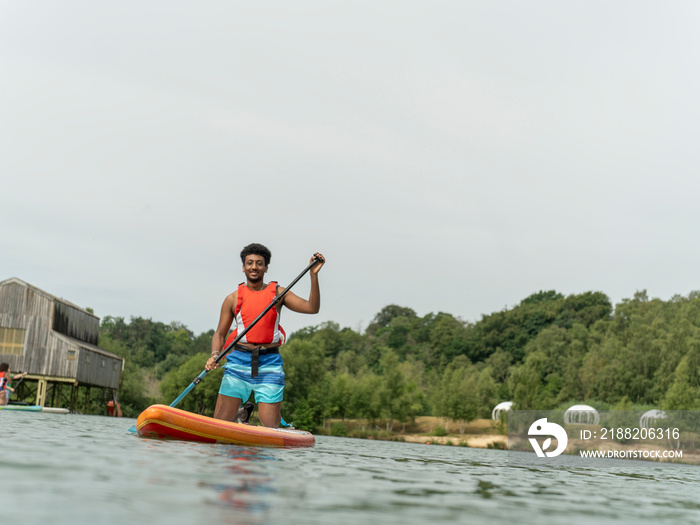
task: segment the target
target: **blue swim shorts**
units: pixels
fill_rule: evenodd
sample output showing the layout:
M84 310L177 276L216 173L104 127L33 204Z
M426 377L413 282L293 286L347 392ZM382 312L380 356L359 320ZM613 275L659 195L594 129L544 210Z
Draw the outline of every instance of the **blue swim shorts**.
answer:
M255 392L255 402L270 403L282 402L283 397L283 391L285 383L285 375L283 371L283 360L279 353L259 355L258 374L255 378L251 378L251 353L233 350L226 357L226 363L223 368L224 374L219 393L226 396L239 398L244 402L249 399L251 392Z

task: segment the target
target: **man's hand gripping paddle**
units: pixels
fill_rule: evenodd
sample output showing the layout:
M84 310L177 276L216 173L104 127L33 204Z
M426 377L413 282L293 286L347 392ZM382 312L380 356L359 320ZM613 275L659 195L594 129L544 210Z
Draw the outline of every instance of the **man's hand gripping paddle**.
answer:
M220 352L214 364L216 364L228 354L250 329L268 313L270 309L277 305L288 291L316 264L323 260L315 255L312 261L285 289L280 295L275 297L271 303L240 333L236 337L231 343ZM168 406L172 407L176 407L180 402L206 375L209 371L206 369L201 372L183 392ZM137 432L136 426L134 426L129 429L130 432Z

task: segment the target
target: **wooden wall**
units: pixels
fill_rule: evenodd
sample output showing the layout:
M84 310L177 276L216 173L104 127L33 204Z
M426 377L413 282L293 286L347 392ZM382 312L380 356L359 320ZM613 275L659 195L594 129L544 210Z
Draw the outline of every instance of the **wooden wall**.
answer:
M76 378L81 384L94 385L115 389L119 389L123 363L122 359L108 353L82 347L81 346L78 367Z
M46 349L51 328L52 301L48 296L38 293L33 289L20 283L11 282L0 286L0 326L8 328L26 329L24 356L8 355L1 358L10 365L13 370L32 371L31 373L43 374L48 370L46 363L50 358L41 350Z

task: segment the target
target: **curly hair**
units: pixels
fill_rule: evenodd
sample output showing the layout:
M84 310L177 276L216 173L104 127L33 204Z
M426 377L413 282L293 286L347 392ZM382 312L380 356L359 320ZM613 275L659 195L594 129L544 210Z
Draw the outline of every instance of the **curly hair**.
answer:
M265 266L269 265L271 258L271 252L268 248L261 244L257 243L253 243L244 247L240 254L241 260L245 265L245 260L246 256L251 255L258 255L263 257L265 261Z
M0 372L5 372L9 370L9 365L10 364L2 362L4 363L0 363Z

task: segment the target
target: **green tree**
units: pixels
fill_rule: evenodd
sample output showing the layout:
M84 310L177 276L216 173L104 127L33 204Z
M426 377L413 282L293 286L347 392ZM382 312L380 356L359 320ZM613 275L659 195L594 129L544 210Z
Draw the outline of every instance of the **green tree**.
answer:
M445 428L449 431L449 421L454 420L460 421L460 432L464 432L464 423L475 419L479 410L478 377L476 370L465 356L459 356L446 367L441 377L433 402L437 416L445 418L446 422Z
M422 397L415 379L414 371L410 364L400 362L396 353L391 349L386 348L380 361L381 375L375 395L379 403L379 414L384 419L387 432L392 432L394 422L404 423L413 420L422 407Z
M284 360L285 382L286 383L284 397L282 404L282 415L286 420L292 414L296 425L297 413L297 407L302 407L301 401L305 400L312 413L312 420L315 425L321 425L330 408L327 403L329 386L328 367L328 361L322 346L314 343L315 339L292 339L286 344L282 346L280 351Z
M490 368L484 367L478 374L476 381L477 401L476 405L477 409L476 417L489 419L491 416L491 410L499 401L498 390L498 386L496 382L493 378L493 373Z
M391 304L385 307L378 313L375 316L372 321L368 326L365 332L370 335L374 335L379 329L389 326L393 319L399 317L405 317L411 320L417 317L415 311L409 308Z
M363 419L367 419L373 422L379 419L382 413L382 408L381 400L375 393L382 387L381 377L367 369L363 369L358 376L356 387L352 392L349 411L352 418Z
M338 372L330 377L328 405L328 412L330 417L345 419L349 417L350 404L356 385L356 380L354 376L347 372Z

